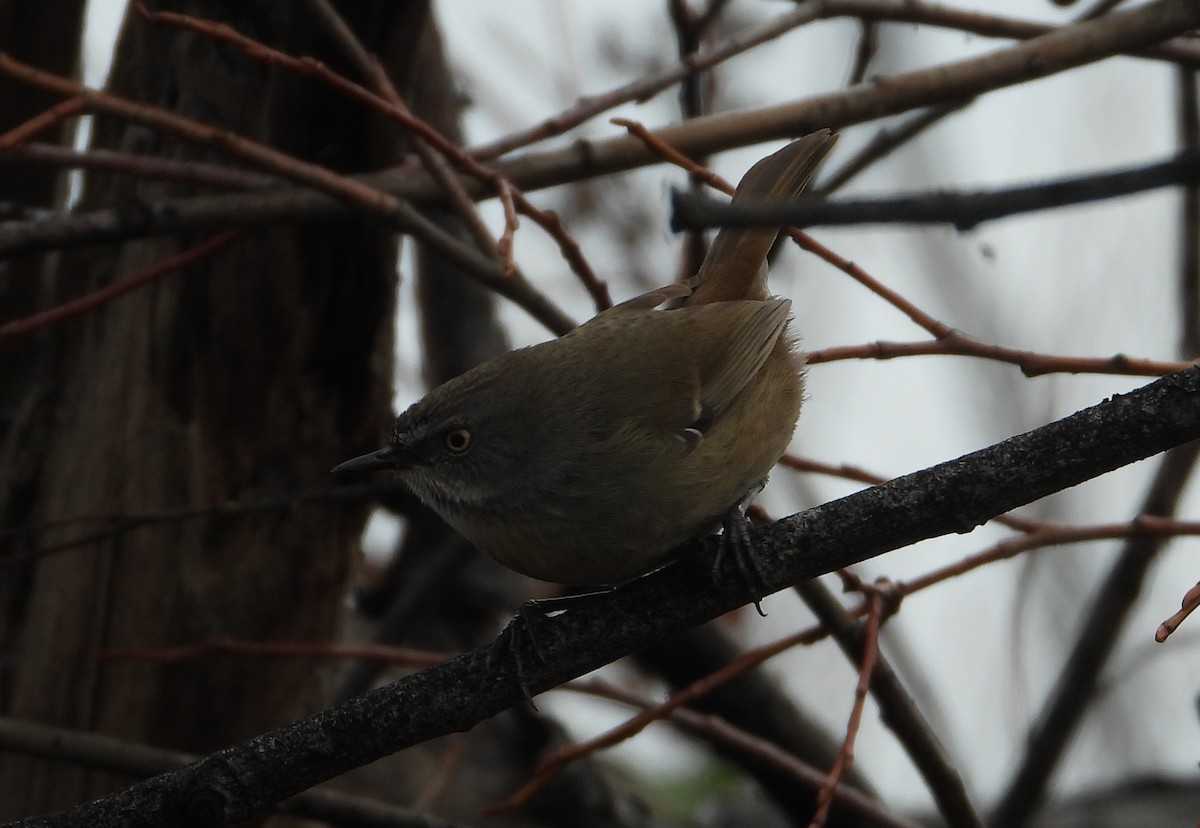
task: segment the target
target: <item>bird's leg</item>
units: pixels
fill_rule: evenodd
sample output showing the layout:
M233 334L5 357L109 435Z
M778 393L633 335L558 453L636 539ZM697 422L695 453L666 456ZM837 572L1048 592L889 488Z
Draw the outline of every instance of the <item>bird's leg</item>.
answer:
M579 607L611 594L618 588L614 585L602 587L591 591L530 600L523 603L501 633L501 646L509 650L513 659L518 683L526 699L535 708L526 679L524 661L521 656L522 638L527 638L539 661L544 664L547 660L534 631L535 623L551 614Z
M763 576L756 559L750 535L751 522L746 515L746 510L752 501L762 490L766 482L765 478L753 488L734 506L725 515L722 520L723 531L713 569L713 578L717 579L726 554L732 555L741 577L753 599L755 607L760 616L766 617L766 613L762 610L761 599L766 590Z

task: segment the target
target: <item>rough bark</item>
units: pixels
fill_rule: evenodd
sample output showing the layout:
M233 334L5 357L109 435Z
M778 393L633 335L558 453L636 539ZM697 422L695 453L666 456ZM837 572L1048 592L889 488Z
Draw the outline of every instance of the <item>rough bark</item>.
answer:
M43 337L32 337L0 349L0 469L0 527L23 523L31 507L31 493L37 473L45 430L30 413L41 408L47 383L38 368L47 348ZM51 3L29 3L22 0L0 0L0 50L24 60L35 60L55 73L74 74L79 57L79 33L84 3L80 0ZM11 164L0 176L0 204L10 204L14 209L54 207L62 198L64 177L55 168ZM0 264L0 305L4 319L32 313L41 302L44 285L38 277L44 265L42 257L21 257ZM16 633L14 622L22 611L28 583L28 570L13 568L0 576L0 654L11 650ZM31 88L11 88L0 94L0 132L17 125L58 103L52 97ZM52 143L70 143L73 132L68 123L38 135L39 140ZM0 709L4 708L11 686L11 672L0 667ZM17 422L35 425L17 436L13 433Z
M355 447L372 443L383 435L389 406L395 244L369 222L346 220L258 232L203 262L53 331L55 362L36 382L60 384L51 409L39 414L48 440L28 512L33 521L254 500L329 485L328 468ZM258 639L330 640L337 634L347 576L364 515L362 506L319 506L199 519L118 534L82 549L42 558L31 572L28 604L9 607L19 637L9 710L14 715L197 752L209 751L319 707L325 693L320 672L304 660L217 659L174 665L104 662L97 658L105 649L165 646L221 635ZM394 129L308 81L255 62L224 43L128 18L117 51L109 86L117 92L228 128L339 170L379 167L393 156ZM0 756L0 809L5 817L40 812L99 795L122 782L101 774ZM217 18L281 48L338 63L301 4L194 2L166 4L189 15ZM54 300L61 301L158 261L204 237L159 239L64 256L55 275ZM97 174L88 181L83 205L136 204L186 188ZM177 158L203 155L140 128L101 119L94 144ZM346 4L359 29L380 44L405 23L406 8L380 2Z

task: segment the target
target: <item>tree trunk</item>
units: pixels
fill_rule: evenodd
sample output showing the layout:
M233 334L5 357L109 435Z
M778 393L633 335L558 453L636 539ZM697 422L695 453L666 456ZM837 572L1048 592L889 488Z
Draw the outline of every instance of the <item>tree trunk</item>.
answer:
M332 485L330 466L383 438L389 413L395 249L394 235L363 220L259 230L214 255L51 332L54 354L50 368L28 378L25 393L48 395L51 405L12 429L8 452L23 433L44 429L47 443L25 511L32 522L250 502ZM6 596L17 650L8 711L13 715L196 752L210 751L319 707L326 691L320 671L304 660L213 657L175 664L104 661L104 651L188 644L216 635L265 640L331 640L338 634L347 579L366 510L362 505L309 503L226 516L212 515L147 525L39 559L29 572L27 601ZM123 30L110 80L111 91L227 128L335 169L355 171L379 167L395 156L396 129L311 81L260 63L227 44L130 16ZM99 795L127 780L0 754L0 818L42 812ZM195 1L170 4L171 10L219 20L284 50L340 64L301 3ZM203 238L148 239L64 256L57 270L53 301L62 301L147 267ZM395 47L383 60L407 66L428 15L425 3L345 2L345 11L370 48ZM82 207L147 201L188 192L185 186L99 174L89 179ZM173 157L209 156L138 126L100 118L94 145ZM78 535L75 525L39 536L42 546Z

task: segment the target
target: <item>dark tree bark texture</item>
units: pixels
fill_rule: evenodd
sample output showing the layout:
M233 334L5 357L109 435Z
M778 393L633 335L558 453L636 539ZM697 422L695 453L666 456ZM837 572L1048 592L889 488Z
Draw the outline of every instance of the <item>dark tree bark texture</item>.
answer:
M53 331L52 358L36 376L6 377L5 396L43 395L50 402L9 432L8 453L20 453L22 434L45 432L44 454L29 459L41 472L18 520L47 521L82 514L107 514L253 500L330 485L329 468L340 459L381 439L389 416L395 237L359 220L258 231L202 262ZM9 714L197 752L210 751L321 706L327 688L320 671L304 660L213 659L172 666L105 662L98 656L113 648L162 646L224 635L253 639L331 640L338 634L348 573L365 514L364 506L321 506L201 519L123 533L81 551L42 558L26 574L27 594L5 596L15 647ZM212 40L129 16L121 34L109 85L120 94L219 125L338 170L358 171L380 167L396 156L396 131L347 101ZM0 816L38 813L99 795L129 780L0 755ZM195 2L162 4L184 14L216 18L288 51L341 63L302 4ZM201 235L90 249L59 260L52 301L64 301L205 240ZM427 16L425 4L355 3L343 9L371 49L406 69ZM94 145L173 157L196 157L201 154L139 127L100 118ZM82 205L125 204L188 191L180 186L95 174L88 182Z

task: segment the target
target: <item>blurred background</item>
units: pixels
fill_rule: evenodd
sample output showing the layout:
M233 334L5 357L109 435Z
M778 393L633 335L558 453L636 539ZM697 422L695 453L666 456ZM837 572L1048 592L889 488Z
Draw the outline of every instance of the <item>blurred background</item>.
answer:
M552 335L527 314L374 224L343 219L257 228L216 275L203 264L25 343L41 362L8 398L9 473L5 528L88 514L127 513L280 497L329 486L328 467L382 443L388 416L481 357ZM201 752L276 724L258 712L287 685L306 688L275 711L282 722L396 675L367 666L291 660L248 682L246 657L201 655L191 664L95 664L94 649L169 646L221 635L260 640L373 641L452 651L488 641L521 599L548 591L477 557L398 491L352 504L297 505L254 530L255 515L169 522L0 570L6 589L4 708L12 715ZM1183 537L1152 547L1118 540L1045 548L981 568L906 599L881 636L885 652L983 814L1010 796L1030 738L1073 652L1092 638L1097 596L1123 560L1127 594L1093 689L1081 686L1064 753L1044 775L1049 797L1081 820L1088 797L1105 804L1082 824L1194 824L1198 806L1197 636L1186 626L1163 646L1152 635L1196 578L1196 539ZM1193 359L1196 226L1189 226L1180 188L993 221L966 233L947 227L816 228L811 234L946 325L985 341L1044 354ZM772 0L563 3L550 0L456 1L342 9L369 49L380 54L414 111L467 148L486 144L676 62L682 54L758 28L800 5ZM1004 187L1145 164L1172 156L1195 130L1197 64L1118 57L984 94L906 141L836 190L839 197ZM1057 373L1027 379L1016 366L956 355L817 363L791 451L799 457L894 477L976 450L1147 383L1147 377ZM115 46L125 4L94 0L81 9L83 81L231 128L344 173L368 172L403 159L406 139L309 80L269 68L206 36L132 19L125 47ZM676 85L510 154L535 153L624 135L611 116L655 127L839 91L860 71L868 81L1008 49L1012 43L950 27L838 17L801 26L722 63L685 96ZM561 808L482 819L477 810L523 781L522 763L481 742L521 743L531 758L564 738L587 739L628 718L628 706L558 690L499 723L400 754L342 784L474 824L551 824L582 804L568 788ZM592 812L595 824L738 824L743 806L767 824L805 824L764 780L698 737L661 723L597 756L599 772L638 807ZM534 204L557 213L616 302L680 277L690 237L669 232L671 189L689 186L683 170L657 163L529 193ZM791 299L804 350L929 338L899 311L818 258L786 245L771 270L772 290ZM1156 457L1025 507L1021 517L1073 525L1121 522L1151 507L1187 520L1198 511L1189 457ZM829 641L773 657L761 677L835 748L845 731L858 669ZM185 242L159 239L5 260L0 291L25 267L41 281L28 307L46 307L212 234L193 229ZM928 788L870 700L855 747L855 770L891 813L934 815ZM196 1L161 6L212 19L292 54L314 54L352 76L304 9ZM513 245L524 276L578 321L596 309L548 235L525 217ZM969 533L927 541L862 564L859 576L907 581L1014 535L994 522ZM732 650L768 643L815 623L805 603L788 591L714 625ZM72 785L37 783L48 764L10 758L9 816L40 812L121 784L120 778L81 774ZM226 163L212 148L194 149L115 119L84 118L62 141ZM759 502L772 517L791 514L862 488L856 481L778 468ZM93 211L132 198L139 176L36 168L56 181L46 199ZM28 657L34 641L45 642L47 664L86 663L87 711L77 697L41 704ZM1083 2L957 0L961 11L1060 26L1089 11ZM685 682L652 656L611 664L600 676L652 699ZM175 574L136 621L108 602L147 586L113 572L142 555ZM878 136L915 118L911 112L845 127L815 187ZM761 140L700 160L731 181L784 141ZM200 740L163 722L229 704L243 712ZM306 422L273 438L239 429L265 413ZM202 184L141 182L138 199L212 192ZM119 409L66 442L82 413L116 396ZM99 553L110 558L81 583L63 588L62 572ZM57 492L73 475L99 476L97 497ZM1152 790L1146 808L1124 823L1111 802L1134 802L1134 790ZM84 617L54 625L55 606L83 601ZM505 221L494 198L478 208L497 237ZM129 709L157 710L134 728L114 727ZM157 612L179 624L166 633L142 626ZM18 536L24 550L53 542L43 531ZM237 579L238 609L212 597ZM33 418L30 390L53 373ZM134 683L136 700L103 701ZM1042 824L1075 824L1051 808ZM473 787L483 802L444 793ZM25 119L6 112L0 132ZM285 515L309 512L307 529ZM310 619L297 627L289 601ZM243 557L273 549L254 566Z

